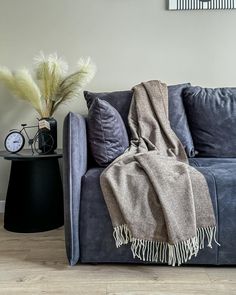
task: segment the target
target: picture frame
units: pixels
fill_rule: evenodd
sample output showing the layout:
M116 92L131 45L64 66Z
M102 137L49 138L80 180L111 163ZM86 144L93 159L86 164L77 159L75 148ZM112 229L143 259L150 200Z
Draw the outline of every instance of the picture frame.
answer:
M228 9L228 10L236 8L236 0L169 0L169 10L210 10L221 9L225 10Z

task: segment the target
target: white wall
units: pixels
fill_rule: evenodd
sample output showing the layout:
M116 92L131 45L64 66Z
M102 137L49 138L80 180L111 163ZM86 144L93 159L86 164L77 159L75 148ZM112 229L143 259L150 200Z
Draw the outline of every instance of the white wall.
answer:
M168 83L190 82L211 87L236 85L236 39L235 35L236 23L236 11L195 11L175 12L166 10L167 1L161 0L0 0L0 64L8 66L13 69L24 67L30 67L33 58L41 49L46 53L57 52L66 58L72 67L80 56L90 55L97 64L99 71L88 89L99 91L125 89L129 89L135 84L148 79L160 79ZM3 138L8 130L18 126L20 122L34 123L36 115L32 109L14 98L0 84L0 148L3 148ZM81 98L61 108L55 116L58 121L61 134L63 119L69 110L86 113L85 101ZM5 199L10 163L0 159L0 199ZM58 141L61 145L61 135Z

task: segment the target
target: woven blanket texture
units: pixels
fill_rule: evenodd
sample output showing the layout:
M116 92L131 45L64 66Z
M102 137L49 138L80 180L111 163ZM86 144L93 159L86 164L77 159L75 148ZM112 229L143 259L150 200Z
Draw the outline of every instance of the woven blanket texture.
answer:
M114 237L117 248L129 242L133 255L143 261L168 263L170 265L179 265L186 262L198 254L199 250L204 248L206 242L210 248L213 240L218 244L216 240L216 222L207 184L203 175L188 164L188 159L181 143L171 128L168 116L168 93L166 84L156 80L139 84L133 88L133 96L128 119L131 132L131 141L129 149L106 168L100 178L101 187L114 229Z

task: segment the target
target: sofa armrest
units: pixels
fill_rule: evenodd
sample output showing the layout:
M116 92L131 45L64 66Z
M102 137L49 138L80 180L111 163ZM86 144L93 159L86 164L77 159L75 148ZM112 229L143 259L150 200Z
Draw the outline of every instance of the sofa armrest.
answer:
M66 117L64 121L63 134L63 176L64 198L64 209L65 231L65 239L67 255L70 265L75 265L78 261L80 256L79 233L80 196L81 192L81 179L87 169L87 145L86 124L85 119L83 116L70 112Z

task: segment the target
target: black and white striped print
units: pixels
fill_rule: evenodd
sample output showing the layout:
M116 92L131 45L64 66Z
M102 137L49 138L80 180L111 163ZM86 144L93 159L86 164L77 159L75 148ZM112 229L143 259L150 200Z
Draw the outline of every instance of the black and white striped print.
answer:
M236 7L236 0L212 0L207 2L203 2L199 0L169 0L169 9L172 10L194 10L201 9L199 10L206 9L210 9L208 10L215 9L235 9Z

